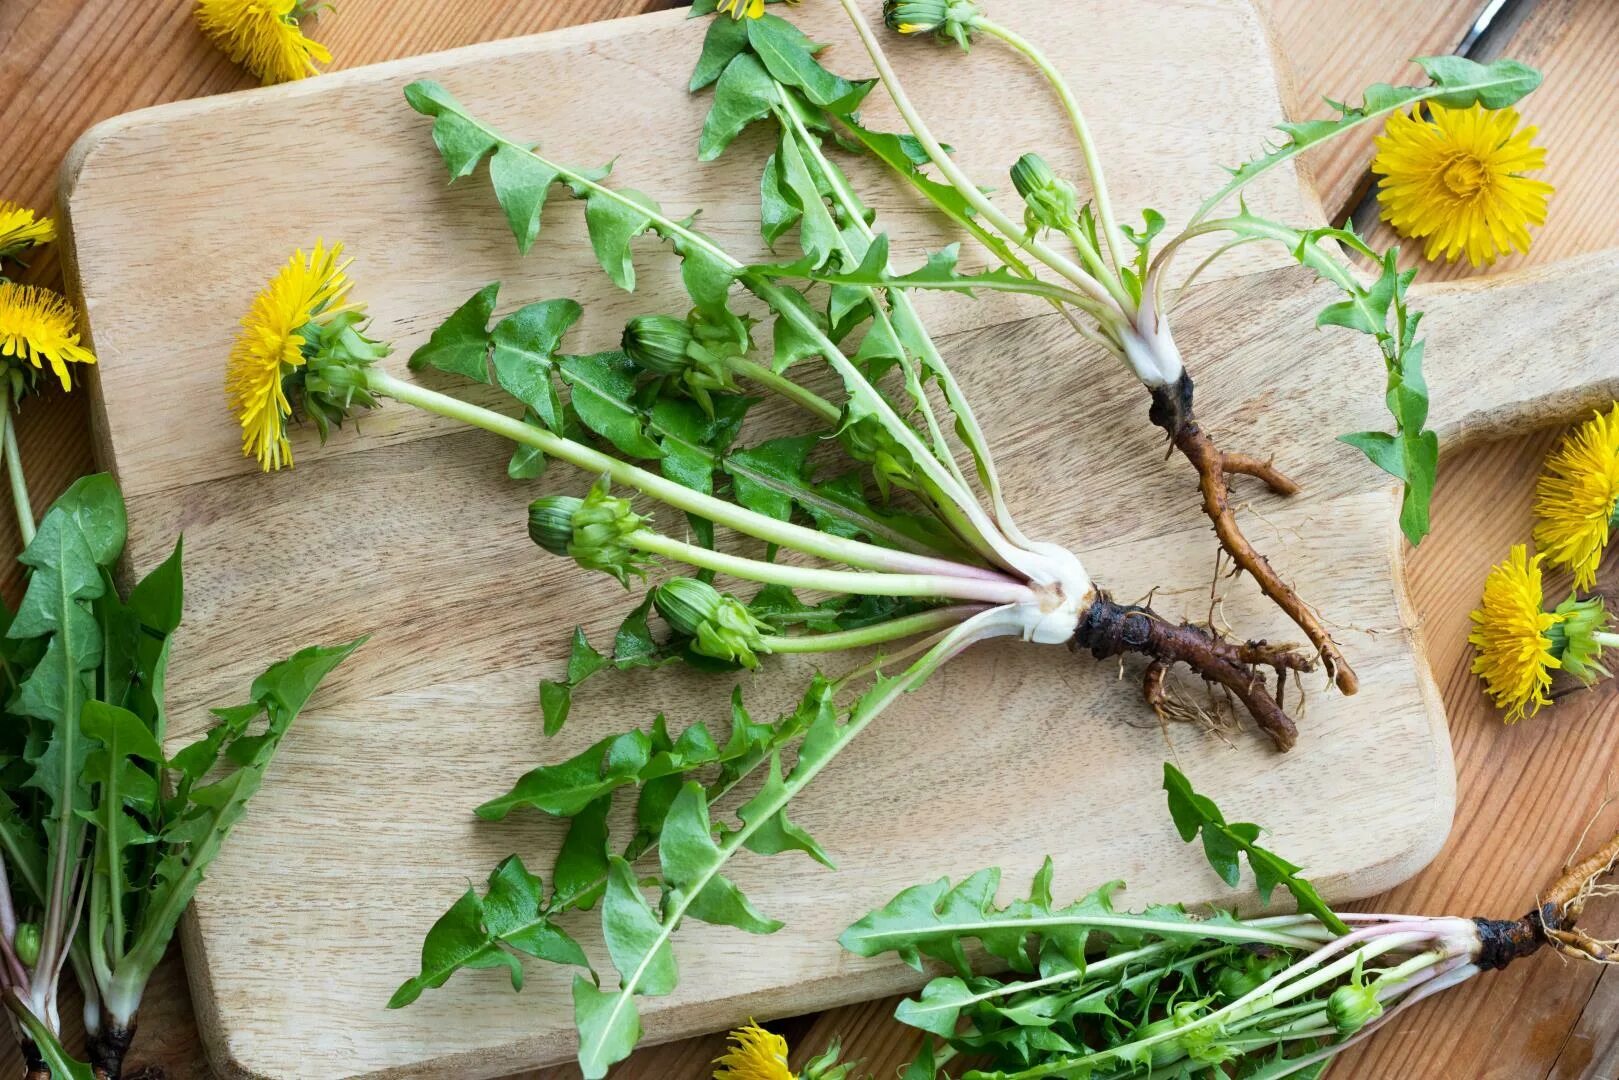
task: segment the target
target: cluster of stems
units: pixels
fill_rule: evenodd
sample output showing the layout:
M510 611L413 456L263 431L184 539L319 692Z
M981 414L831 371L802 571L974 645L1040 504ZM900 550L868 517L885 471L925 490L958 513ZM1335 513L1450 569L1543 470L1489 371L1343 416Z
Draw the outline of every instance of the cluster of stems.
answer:
M1299 487L1265 458L1222 451L1197 420L1193 408L1193 384L1171 330L1168 307L1214 259L1240 245L1264 238L1246 230L1218 248L1168 298L1165 285L1174 254L1190 239L1232 231L1231 221L1205 219L1263 169L1229 185L1199 208L1186 227L1148 263L1147 248L1163 219L1149 212L1147 227L1134 233L1122 226L1112 201L1097 146L1073 90L1056 66L1029 40L970 5L948 5L955 32L987 34L1034 67L1049 84L1068 119L1082 155L1091 201L1079 208L1072 185L1053 175L1037 155L1026 155L1013 170L1014 185L1029 207L1022 225L1002 210L950 155L910 99L857 0L840 0L904 123L944 182L971 210L970 218L952 210L929 184L914 185L971 232L1028 284L1008 288L1044 297L1086 339L1120 360L1150 393L1149 416L1197 473L1202 505L1226 553L1302 631L1342 693L1353 694L1359 685L1356 676L1319 616L1248 540L1236 519L1229 497L1230 477L1252 475L1281 497L1295 494ZM1311 244L1310 257L1350 281L1353 275L1340 260ZM889 25L910 33L934 27L904 22L903 3L889 3ZM1042 231L1060 236L1074 250L1072 258L1041 238ZM1292 231L1277 225L1273 239L1286 242Z

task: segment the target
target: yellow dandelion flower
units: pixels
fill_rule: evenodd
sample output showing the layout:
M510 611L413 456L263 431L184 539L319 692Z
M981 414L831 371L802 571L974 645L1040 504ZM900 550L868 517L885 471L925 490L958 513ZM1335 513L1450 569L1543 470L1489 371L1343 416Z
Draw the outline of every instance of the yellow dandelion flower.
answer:
M327 48L303 34L300 21L313 5L299 0L199 0L195 15L202 30L232 61L245 67L266 85L297 80L319 73L317 65L330 63L331 56Z
M72 363L93 364L96 358L91 351L79 344L80 337L76 329L76 314L70 303L55 291L38 286L4 282L0 286L0 357L29 362L36 370L48 363L64 390L71 390L71 378L68 365Z
M56 239L55 222L47 217L36 218L34 211L4 199L0 199L0 257L15 255L32 247L52 242Z
M733 19L739 20L744 18L753 19L761 18L765 11L766 0L720 0L717 10L722 13L729 13ZM785 0L789 5L797 5L801 0Z
M787 1063L788 1047L785 1039L751 1022L746 1026L730 1033L729 1040L734 1044L725 1055L713 1062L719 1067L713 1074L715 1080L796 1080Z
M1487 110L1477 104L1468 109L1450 109L1429 103L1411 112L1392 115L1383 135L1379 136L1372 171L1382 177L1378 193L1382 217L1402 236L1425 241L1424 256L1431 260L1441 255L1449 262L1464 254L1473 266L1492 263L1499 254L1530 249L1529 225L1543 225L1552 185L1522 175L1545 166L1545 149L1531 145L1537 129L1531 126L1515 132L1520 116L1514 109Z
M1534 531L1535 543L1553 565L1572 568L1577 589L1592 588L1619 502L1619 402L1611 412L1605 416L1600 412L1568 434L1547 460L1545 469L1537 482L1535 510L1538 519Z
M1486 580L1481 607L1470 614L1474 627L1467 640L1478 650L1471 671L1481 677L1497 708L1506 710L1506 722L1514 723L1551 702L1546 692L1551 683L1551 671L1562 668L1549 632L1569 615L1544 611L1541 566L1543 555L1528 559L1525 545L1514 545L1506 561L1492 568Z
M352 282L345 276L346 262L339 262L343 245L337 244L327 251L319 241L307 256L299 249L256 298L250 310L241 320L242 328L230 356L226 380L227 397L243 428L242 447L245 455L255 457L266 472L294 464L285 428L292 409L283 387L283 377L306 362L302 351L307 341L298 332L316 318L325 319L360 306L344 303Z

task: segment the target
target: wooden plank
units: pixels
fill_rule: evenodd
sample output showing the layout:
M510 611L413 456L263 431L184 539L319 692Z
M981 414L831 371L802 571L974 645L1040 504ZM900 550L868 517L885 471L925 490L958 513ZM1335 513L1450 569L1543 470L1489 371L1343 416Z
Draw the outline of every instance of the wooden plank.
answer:
M1409 62L1411 57L1452 52L1482 8L1479 0L1430 0L1421 4L1402 0L1338 0L1325 6L1317 0L1253 0L1267 18L1275 44L1278 66L1285 76L1284 98L1290 118L1303 119L1329 115L1323 97L1354 102L1366 86L1378 80L1396 84L1420 79L1421 71ZM1303 157L1329 218L1336 223L1355 205L1364 189L1375 129L1351 133Z
M610 340L626 313L675 301L667 279L651 269L635 301L602 290L573 215L557 207L542 258L518 262L479 183L446 192L420 122L397 103L399 82L432 71L504 127L547 140L563 157L597 161L627 147L617 175L694 207L727 243L750 244L757 156L697 170L686 162L703 111L680 87L699 27L670 19L450 56L122 121L82 147L68 185L81 289L95 315L111 458L131 495L131 559L137 569L183 527L195 600L171 683L175 715L228 694L264 656L301 639L380 629L288 746L280 784L265 789L198 901L191 934L206 947L191 970L218 1059L234 1071L328 1075L359 1069L458 1067L481 1073L567 1054L573 1043L565 982L537 972L520 998L491 979L461 978L402 1014L375 1009L414 961L417 936L464 880L515 847L550 849L529 823L477 828L451 810L520 755L551 759L669 698L648 679L619 692L615 717L584 713L555 744L541 744L531 719L533 682L561 659L532 649L580 610L594 629L614 621L608 593L559 562L538 559L512 522L498 445L386 410L320 450L300 436L298 472L265 479L242 464L228 417L189 415L181 426L144 372L161 363L170 392L199 395L216 385L234 314L291 245L315 231L348 238L378 326L407 352L462 295L498 275L509 303L569 291L597 302L576 348ZM797 816L840 855L835 879L774 862L737 868L755 902L789 920L789 930L757 942L698 926L683 930L684 987L643 1007L652 1039L902 986L916 977L896 964L853 964L832 942L843 923L917 876L1001 863L1021 877L1051 850L1075 886L1124 870L1144 896L1217 897L1213 875L1165 829L1139 834L1135 822L1161 814L1155 784L1164 750L1156 732L1131 730L1143 709L1109 669L1062 660L1060 680L1028 649L997 649L964 661L896 709L806 795ZM1293 269L1211 285L1189 300L1181 322L1214 428L1280 454L1311 494L1262 511L1286 541L1288 573L1337 620L1366 682L1359 698L1313 700L1301 753L1280 759L1250 739L1222 752L1213 791L1239 781L1255 806L1286 804L1301 820L1298 851L1334 895L1398 880L1428 858L1448 823L1451 777L1429 685L1404 628L1388 480L1324 433L1382 424L1381 371L1348 335L1319 336L1309 317L1327 297ZM1088 562L1126 597L1160 584L1163 613L1204 615L1213 548L1183 478L1142 488L1140 461L1172 478L1134 387L1110 381L1125 398L1083 389L1088 356L1054 318L1018 321L1018 309L939 303L933 310L989 429L1003 433L1003 466L1032 529L1084 547ZM1094 32L1107 11L1065 24L1068 0L1027 5L1059 61L1086 69L1103 102L1129 86L1135 106L1169 119L1126 141L1105 128L1121 202L1187 208L1227 154L1249 146L1276 97L1259 78L1220 98L1227 63L1262 72L1267 58L1257 23L1236 7L1132 3L1129 31L1150 37L1167 80L1142 77L1141 51ZM1611 269L1527 285L1516 306L1463 289L1433 299L1441 353L1475 393L1453 397L1437 422L1449 429L1527 420L1515 403L1549 388L1498 353L1555 318L1583 341ZM1022 146L1057 140L1061 126L1028 76L988 49L968 59L912 48L899 54L924 105L957 118L946 135L981 176ZM145 259L145 204L187 191L187 210L166 224L214 272L185 298L197 332L160 355L145 344L175 304L164 267ZM1012 788L988 790L969 831L935 793L982 780L986 752L1004 769L1042 753L1053 776L1035 815ZM319 190L265 175L277 139L305 154L331 138ZM1283 636L1278 614L1244 581L1226 599L1227 618L1254 635ZM910 844L904 867L853 807L875 789ZM1339 374L1328 392L1273 406L1307 354ZM371 762L411 793L378 821L374 790L352 784L353 762ZM947 702L965 686L987 686L1013 704L961 724ZM848 58L847 32L834 8L805 6L804 24ZM1588 363L1560 372L1562 390L1587 396L1609 353L1593 340ZM240 222L231 174L286 211ZM1353 806L1375 822L1376 846L1331 828L1331 814ZM1291 217L1308 209L1286 175L1256 198ZM1074 849L1062 807L1081 808L1104 841ZM1183 95L1220 100L1231 122L1173 114ZM572 87L597 85L611 70L621 101L609 116ZM879 212L914 205L866 177ZM903 772L934 778L926 792L900 781L898 739L911 748ZM913 251L924 218L887 213ZM419 855L402 890L396 853L405 836ZM1032 348L1064 374L1000 359ZM1201 734L1171 733L1194 772ZM488 605L497 594L542 597L529 608ZM1401 778L1394 799L1364 783L1372 775ZM705 699L670 687L685 718ZM1059 461L1037 453L1050 439L1073 449ZM1053 730L1088 732L1053 753ZM368 927L363 950L347 929L358 918ZM1351 791L1310 783L1329 771ZM348 865L336 896L327 867ZM287 561L288 543L321 558ZM286 602L315 589L321 605ZM964 93L976 110L948 109Z

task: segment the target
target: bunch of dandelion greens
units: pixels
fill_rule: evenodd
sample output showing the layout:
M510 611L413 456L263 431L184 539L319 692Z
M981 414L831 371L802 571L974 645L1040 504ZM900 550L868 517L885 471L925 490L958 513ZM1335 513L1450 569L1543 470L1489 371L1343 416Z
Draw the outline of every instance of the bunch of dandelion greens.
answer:
M1033 1080L1082 1076L1094 1080L1154 1080L1237 1077L1256 1080L1319 1076L1334 1055L1366 1038L1417 1002L1548 947L1566 956L1611 962L1616 948L1576 929L1584 906L1619 865L1619 836L1565 872L1519 920L1331 912L1289 863L1254 843L1261 830L1251 823L1231 823L1172 766L1164 766L1171 814L1184 841L1201 837L1211 865L1230 886L1239 883L1239 853L1247 856L1263 902L1278 883L1293 891L1300 913L1245 919L1220 910L1199 916L1166 904L1131 913L1115 907L1118 881L1064 906L1053 901L1051 861L1036 876L1028 897L997 907L1000 871L985 870L954 884L945 879L910 888L848 928L840 939L848 950L866 957L892 952L921 971L926 958L949 969L896 1009L895 1018L926 1033L905 1080L933 1080L948 1062L958 1080ZM966 947L974 942L983 962L969 962Z
M1197 208L1184 228L1151 250L1166 225L1164 215L1149 207L1136 228L1123 223L1110 198L1099 151L1071 86L1033 43L987 16L971 0L884 0L884 22L901 35L930 35L968 50L975 34L987 35L1033 66L1049 83L1069 120L1083 157L1091 199L1081 204L1075 185L1055 175L1038 154L1027 154L1010 169L1013 186L1026 205L1021 224L1000 209L980 183L965 173L912 104L857 0L841 0L908 131L900 136L866 130L850 102L811 103L823 130L878 157L1004 264L991 273L961 274L949 251L912 274L900 275L877 263L820 280L886 282L914 288L1003 290L1042 296L1067 317L1078 333L1118 358L1151 393L1149 416L1198 473L1202 505L1225 551L1304 632L1343 692L1354 693L1358 681L1320 619L1244 536L1230 505L1228 480L1234 475L1253 475L1278 495L1293 495L1298 487L1267 459L1223 451L1195 419L1192 378L1173 337L1170 316L1174 303L1205 268L1237 247L1260 241L1283 244L1297 260L1346 293L1316 320L1372 336L1388 371L1386 400L1396 429L1340 436L1405 485L1400 521L1407 538L1417 544L1429 530L1428 508L1437 467L1437 437L1427 429L1428 393L1421 367L1420 316L1405 303L1412 272L1397 269L1397 251L1377 252L1348 228L1298 228L1257 215L1240 196L1249 182L1342 133L1405 109L1503 109L1539 85L1539 72L1511 59L1483 66L1453 55L1417 59L1431 85L1411 87L1371 86L1357 107L1331 101L1336 117L1281 125L1282 138L1265 153L1231 170L1231 179ZM748 93L739 60L722 63L725 54L751 51L732 45L737 33L715 23L705 47L709 73L723 67L716 96L731 99ZM1189 242L1208 236L1223 237L1221 246L1175 286L1170 275L1176 256ZM1377 275L1369 284L1352 268L1346 253L1370 259ZM766 69L777 75L769 49L750 48ZM1045 241L1046 234L1068 242L1072 257ZM1220 212L1235 197L1237 212Z
M102 473L78 481L49 509L21 559L29 574L22 603L6 617L0 652L6 685L0 719L0 1002L29 1064L30 1078L117 1078L133 1034L145 985L166 951L182 913L263 778L288 728L319 681L360 643L302 650L255 679L246 704L214 711L216 722L203 736L170 757L162 749L170 725L164 699L171 638L180 621L183 593L180 547L123 595L112 579L127 534L123 500L111 478ZM62 1045L58 998L63 973L70 968L83 995L91 1062L73 1061Z

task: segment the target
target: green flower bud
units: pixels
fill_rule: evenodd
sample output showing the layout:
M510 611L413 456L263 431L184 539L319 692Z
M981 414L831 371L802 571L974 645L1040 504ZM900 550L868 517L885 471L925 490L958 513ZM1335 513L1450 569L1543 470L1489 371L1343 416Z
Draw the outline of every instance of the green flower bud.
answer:
M908 35L931 33L941 41L953 41L965 51L970 49L971 31L975 29L980 11L978 5L970 0L884 0L884 23L895 32Z
M1214 981L1214 988L1222 1000L1227 1003L1238 1000L1250 993L1282 969L1286 964L1285 958L1279 956L1267 957L1249 954L1220 970Z
M573 541L574 525L574 516L583 505L583 500L566 496L547 496L533 501L529 507L528 531L531 538L537 545L556 555L566 555Z
M767 652L763 636L774 631L772 627L756 618L741 601L696 578L677 578L655 589L653 599L659 613L678 631L691 637L693 651L702 655L740 664L750 670L758 667L758 653Z
M32 968L38 961L42 943L41 930L37 923L24 922L17 925L12 944L13 950L24 967Z
M914 491L917 487L911 455L876 417L867 417L857 422L846 425L838 435L850 456L871 466L880 492L884 499L889 497L891 486Z
M1025 225L1031 235L1043 228L1060 230L1075 225L1078 215L1078 198L1076 190L1072 184L1056 175L1040 155L1029 153L1020 158L1012 169L1011 174L1015 189L1026 204Z
M621 343L624 351L636 365L647 371L662 375L676 375L686 370L692 362L688 352L694 337L692 330L685 321L666 315L644 315L632 318L625 326Z
M561 497L548 497L537 500L529 507L529 533L534 542L552 553L570 555L582 568L606 572L627 587L629 574L641 575L652 556L629 545L626 538L647 526L647 518L634 512L628 500L612 496L605 476L583 500Z
M1327 1018L1340 1034L1347 1035L1356 1032L1383 1013L1383 1005L1378 1001L1374 987L1351 982L1335 990L1329 998L1327 1006Z
M1556 608L1554 613L1562 618L1544 632L1550 643L1550 652L1560 661L1562 670L1589 686L1600 677L1610 677L1611 673L1599 662L1603 648L1619 646L1619 636L1608 631L1608 619L1604 604L1600 597L1591 597L1582 601L1572 596Z
M842 1050L840 1040L834 1039L825 1052L808 1062L798 1080L847 1080L855 1068L854 1062L839 1063Z

